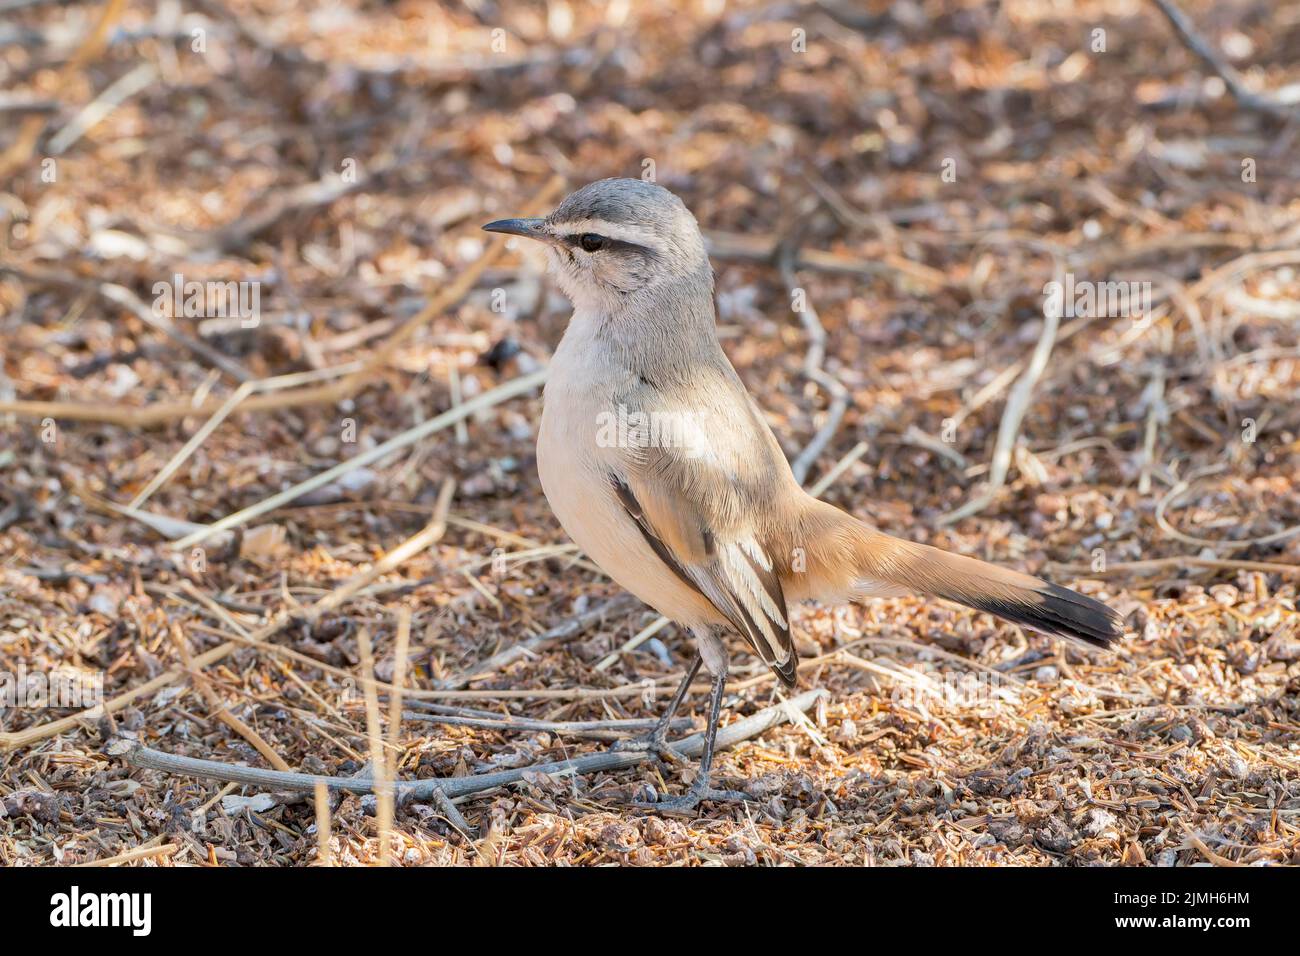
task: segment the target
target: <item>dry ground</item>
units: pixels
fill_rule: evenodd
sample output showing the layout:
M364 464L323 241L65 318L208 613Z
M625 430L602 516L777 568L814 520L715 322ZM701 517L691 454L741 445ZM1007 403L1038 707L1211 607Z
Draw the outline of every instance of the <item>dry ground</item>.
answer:
M99 677L109 701L329 593L428 524L445 480L456 482L442 539L309 624L295 620L266 640L299 656L246 647L54 736L22 735L76 710L2 706L0 865L75 863L137 852L140 865L313 864L319 852L313 801L129 767L103 752L108 735L124 732L160 751L267 768L255 742L293 770L353 775L369 750L359 635L373 641L378 678L392 680L400 609L413 614L405 685L432 692L501 650L616 597L618 589L576 557L548 511L534 471L535 388L356 470L196 551L167 545L191 529L146 517L205 524L260 501L547 362L567 313L528 250L501 249L477 224L526 209L558 174L566 186L647 168L688 202L714 241L723 343L793 459L829 420L834 432L808 471L813 484L844 463L822 495L891 532L1041 573L1105 599L1126 614L1133 632L1114 655L1078 652L966 609L909 599L798 612L806 686L831 692L803 726L779 726L721 755L719 774L755 800L672 819L623 809L628 796L683 787L679 772L652 766L561 781L538 775L458 803L478 841L454 831L434 804L401 805L391 826L395 857L405 864L1155 864L1300 862L1300 636L1295 605L1300 549L1299 122L1237 101L1148 2L871 2L855 13L802 3L292 3L282 0L31 4L0 21L0 218L0 670ZM626 604L600 622L471 683L474 707L551 720L652 716L692 653L672 627L622 652L654 614ZM402 722L394 752L402 779L457 776L557 759L609 746L569 734ZM1296 89L1300 9L1279 3L1187 1L1184 9L1257 91ZM260 283L260 323L251 330L207 313L157 328L154 285L184 279ZM297 402L282 392L222 422L132 516L122 513L240 383L358 362ZM1061 269L1084 281L1151 281L1149 313L1066 317L1049 344L1042 288ZM370 797L333 799L330 846L334 862L375 862L382 830ZM738 647L729 715L750 714L775 701L774 683ZM1005 482L987 489L999 431L1037 351L1048 358L1014 427ZM790 310L796 282L825 326L825 378L808 376L809 315ZM74 53L103 10L113 19L105 49ZM75 119L95 98L123 100L93 125ZM849 405L836 425L829 381L842 383ZM983 509L944 520L990 489ZM773 263L797 255L793 284Z

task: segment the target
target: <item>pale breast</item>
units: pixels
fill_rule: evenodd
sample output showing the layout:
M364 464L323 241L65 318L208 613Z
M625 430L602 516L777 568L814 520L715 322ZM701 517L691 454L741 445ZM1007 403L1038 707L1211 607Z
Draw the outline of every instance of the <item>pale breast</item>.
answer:
M685 584L656 556L615 495L610 476L624 473L620 462L629 449L619 446L617 426L610 428L611 415L616 417L614 372L596 375L589 366L574 366L571 353L562 342L554 358L545 394L537 448L538 473L550 506L568 536L616 582L671 619L687 625L714 622L721 616L699 593Z

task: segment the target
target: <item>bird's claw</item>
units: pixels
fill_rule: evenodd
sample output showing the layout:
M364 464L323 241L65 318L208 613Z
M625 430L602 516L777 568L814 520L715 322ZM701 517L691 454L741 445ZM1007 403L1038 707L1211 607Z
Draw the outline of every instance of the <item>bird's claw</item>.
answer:
M635 752L645 752L653 754L666 764L682 764L686 759L668 744L664 734L653 733L646 736L635 738L629 738L617 741L612 747L612 751Z
M669 814L693 812L701 802L744 802L752 799L748 794L738 791L712 788L706 784L696 783L684 796L653 802L632 801L630 805L635 808Z

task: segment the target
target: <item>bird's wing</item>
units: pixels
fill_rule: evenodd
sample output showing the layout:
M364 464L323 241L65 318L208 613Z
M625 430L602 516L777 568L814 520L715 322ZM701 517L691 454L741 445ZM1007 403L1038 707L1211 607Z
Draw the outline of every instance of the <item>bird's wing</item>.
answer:
M790 481L788 464L756 408L730 375L712 383L714 388L696 386L691 409L668 409L650 393L638 397L652 411L648 434L622 457L623 467L609 477L619 501L656 555L686 583L701 593L788 685L793 683L797 662L781 578L789 566L789 557L768 530L781 499L782 480Z

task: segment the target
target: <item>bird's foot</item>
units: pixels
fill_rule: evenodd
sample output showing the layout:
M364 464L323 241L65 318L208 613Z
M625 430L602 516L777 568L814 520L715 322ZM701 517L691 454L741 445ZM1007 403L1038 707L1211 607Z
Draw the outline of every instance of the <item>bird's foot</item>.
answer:
M644 736L620 740L614 743L611 749L617 752L645 752L653 754L666 764L679 764L684 762L684 757L667 743L667 727L661 729L657 728Z
M681 813L691 813L703 802L743 802L753 799L745 792L713 788L709 785L707 779L701 775L685 795L653 802L634 802L630 805L636 808L670 814Z

